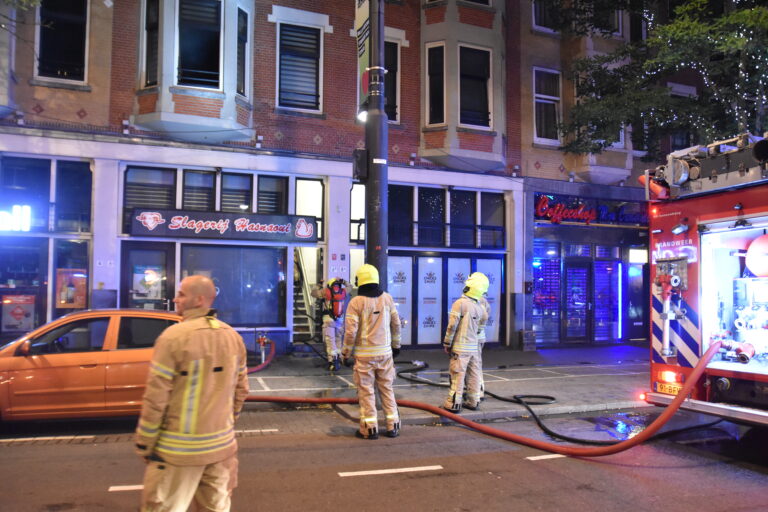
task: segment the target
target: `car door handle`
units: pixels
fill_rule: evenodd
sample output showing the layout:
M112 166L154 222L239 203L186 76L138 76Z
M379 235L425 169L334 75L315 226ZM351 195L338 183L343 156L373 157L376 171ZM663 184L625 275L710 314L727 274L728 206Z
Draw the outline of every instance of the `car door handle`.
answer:
M79 366L82 368L95 368L97 365L97 363L90 363L88 364L83 364Z

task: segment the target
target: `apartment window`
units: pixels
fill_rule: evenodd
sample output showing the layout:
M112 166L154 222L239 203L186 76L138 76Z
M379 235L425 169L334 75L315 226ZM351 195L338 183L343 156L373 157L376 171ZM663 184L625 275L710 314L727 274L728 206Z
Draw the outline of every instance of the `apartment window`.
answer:
M58 161L56 165L56 231L83 232L90 232L92 185L92 175L89 162L69 161Z
M444 91L444 45L435 45L427 48L428 71L427 78L428 82L427 86L428 94L428 124L441 124L445 122Z
M220 83L220 48L221 26L221 0L179 0L179 45L178 84L219 89Z
M221 183L221 211L233 213L247 213L251 212L252 204L252 188L253 181L251 175L241 174L227 174L222 174Z
M319 79L320 65L320 29L283 23L280 27L279 44L279 87L278 106L284 107L316 110L320 109Z
M558 129L560 105L560 74L557 72L539 69L534 69L535 135L535 141L547 143L559 143L558 133Z
M67 80L85 81L86 45L87 13L87 0L42 0L40 4L40 19L37 76Z
M435 188L419 187L418 192L418 241L420 246L445 246L445 190L441 188Z
M390 205L396 205L396 207L390 207L388 213L388 235L390 245L401 246L408 246L413 245L413 187L401 185L388 185L388 191L389 201Z
M490 51L460 46L460 124L490 127L489 93L490 69Z
M619 34L621 33L621 12L623 11L617 10L610 11L606 10L597 12L596 15L595 26L599 29L606 33Z
M450 193L450 245L453 247L475 247L476 206L476 200L477 192L469 191L452 190Z
M175 209L176 203L176 169L159 169L136 167L130 167L126 170L125 177L124 195L123 204L124 208L123 223L124 232L130 231L132 213L134 208L150 208L154 210L165 209Z
M463 0L469 3L473 3L481 5L486 5L486 6L490 5L490 0Z
M389 120L394 121L398 120L398 81L399 47L398 43L392 42L385 42L385 67L387 71L385 75L385 111Z
M314 216L317 220L317 230L318 238L322 241L324 230L324 184L322 180L316 179L311 179L297 178L295 182L295 211L296 215Z
M249 30L248 13L241 9L238 9L237 44L237 78L236 87L237 93L246 96L247 91L246 86L246 80L248 64L248 36Z
M545 29L553 31L557 31L557 11L555 7L546 3L534 1L533 4L533 19L534 27L538 29Z
M287 200L288 178L283 177L259 176L258 181L257 213L264 214L287 214Z
M159 44L159 0L146 0L145 21L145 87L157 85L158 81L158 66Z
M215 210L215 173L211 172L188 170L184 170L184 177L182 208L186 210L211 211Z

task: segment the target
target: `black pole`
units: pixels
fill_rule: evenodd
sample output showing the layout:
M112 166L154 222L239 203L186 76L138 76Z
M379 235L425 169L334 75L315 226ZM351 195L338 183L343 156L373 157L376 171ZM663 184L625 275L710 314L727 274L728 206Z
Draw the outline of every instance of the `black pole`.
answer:
M365 130L365 143L368 150L368 178L366 184L366 262L375 266L379 272L381 289L387 290L388 211L388 120L384 107L385 103L384 88L384 0L370 0L370 55L368 113Z

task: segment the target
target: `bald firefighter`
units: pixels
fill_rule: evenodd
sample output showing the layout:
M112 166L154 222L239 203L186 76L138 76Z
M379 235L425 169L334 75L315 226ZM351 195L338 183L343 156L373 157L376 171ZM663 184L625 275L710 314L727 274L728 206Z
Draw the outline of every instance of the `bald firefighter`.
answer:
M184 279L174 300L182 321L166 329L157 339L144 395L141 414L136 431L136 451L147 462L142 499L142 512L183 512L194 501L199 510L226 512L230 510L230 495L237 482L237 446L234 430L234 423L248 394L245 347L239 334L227 324L217 319L211 307L217 292L213 282L205 276L191 276Z
M475 272L466 280L462 296L453 303L449 316L447 329L443 342L444 350L452 356L449 367L450 381L450 389L442 408L455 413L461 412L463 406L471 410L477 410L481 399L482 371L479 341L484 338L485 325L488 319L488 311L481 301L489 286L488 278L480 272ZM467 391L464 397L465 379Z
M360 411L360 424L355 436L364 439L378 439L378 422L374 389L374 383L378 388L386 419L386 436L393 438L399 436L400 420L393 388L395 373L393 358L400 353L400 320L393 297L380 289L378 269L369 264L364 264L356 272L355 283L358 288L358 294L350 301L346 311L344 345L342 351L342 357L346 362L354 353L355 361L353 372L354 381L357 387Z

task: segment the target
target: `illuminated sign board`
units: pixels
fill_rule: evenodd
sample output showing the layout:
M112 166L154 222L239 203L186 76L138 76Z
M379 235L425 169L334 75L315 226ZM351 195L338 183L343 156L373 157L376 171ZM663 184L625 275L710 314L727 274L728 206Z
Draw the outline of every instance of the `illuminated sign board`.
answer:
M547 221L553 224L568 223L615 225L636 226L647 226L648 222L647 212L645 203L628 201L608 201L561 195L536 193L534 199L534 217L538 222Z
M6 211L0 211L0 231L21 231L25 232L30 231L32 218L31 207L27 205L13 205L10 212Z

